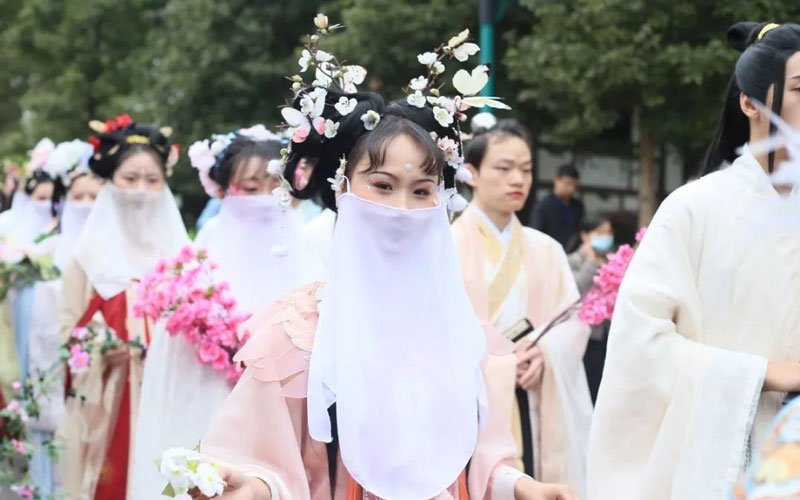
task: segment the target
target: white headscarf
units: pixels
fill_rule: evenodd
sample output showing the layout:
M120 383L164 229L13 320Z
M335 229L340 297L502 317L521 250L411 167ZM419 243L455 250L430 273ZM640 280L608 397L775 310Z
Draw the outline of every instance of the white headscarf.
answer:
M245 311L253 312L267 305L312 278L304 272L305 251L296 219L281 209L276 198L271 195L242 195L238 196L227 196L222 199L219 214L205 225L195 240L195 246L208 249L211 260L219 264L219 276L229 283L236 299ZM273 246L282 242L287 251L285 256L276 256L272 250Z
M88 202L79 202L67 200L64 205L60 219L60 231L54 252L53 261L56 267L63 270L69 259L75 251L79 236L88 218L94 203Z
M19 192L19 196L15 195L14 202L11 209L4 213L0 225L0 238L6 243L17 247L29 249L37 238L48 230L53 218L51 201L34 201L27 195Z
M333 237L328 281L322 291L319 321L310 363L308 391L309 432L316 441L331 441L332 433L327 409L335 402L342 459L349 473L364 489L382 498L413 500L435 497L454 483L474 453L480 420L486 408L485 389L480 363L485 350L485 337L465 291L444 202L431 209L403 210L367 201L347 192L338 198L339 214Z
M172 193L167 186L160 192L122 190L108 182L101 190L79 237L75 257L87 275L90 282L101 297L107 299L129 288L132 280L150 271L160 258L174 257L189 240Z

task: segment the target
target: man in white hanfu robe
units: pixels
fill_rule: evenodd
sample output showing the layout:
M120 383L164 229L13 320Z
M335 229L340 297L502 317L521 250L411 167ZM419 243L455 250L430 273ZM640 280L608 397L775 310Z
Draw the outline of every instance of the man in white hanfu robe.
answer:
M497 127L474 139L468 148L466 159L472 170L473 202L453 224L454 231L468 294L479 318L513 340L514 334L510 330L523 319L529 319L534 331L517 340L518 365L516 385L516 403L511 422L518 448L518 466L541 481L566 483L580 494L585 496L585 459L592 408L582 357L588 340L589 328L578 321L573 314L567 314L537 344L533 358L527 349L544 328L577 302L579 294L563 249L554 239L538 231L522 226L514 214L524 203L531 185L531 154L524 131L514 122L501 121ZM529 370L537 372L531 381Z
M771 421L783 404L784 393L763 391L768 362L795 360L800 354L800 209L797 192L782 199L757 159L747 149L731 166L679 188L663 202L629 266L618 297L609 338L606 366L597 401L589 448L588 479L589 500L726 499L751 452L762 447Z

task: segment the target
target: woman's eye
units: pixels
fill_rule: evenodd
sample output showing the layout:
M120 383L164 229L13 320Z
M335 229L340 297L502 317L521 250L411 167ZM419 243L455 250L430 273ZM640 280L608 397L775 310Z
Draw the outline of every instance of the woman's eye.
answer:
M414 191L414 195L421 197L427 197L431 195L431 191L427 189L418 189Z
M123 178L125 179L124 180L129 183L134 183L138 180L137 179L136 177L128 176Z
M386 191L390 191L392 190L392 186L390 184L386 183L379 182L374 184L375 187L380 190Z

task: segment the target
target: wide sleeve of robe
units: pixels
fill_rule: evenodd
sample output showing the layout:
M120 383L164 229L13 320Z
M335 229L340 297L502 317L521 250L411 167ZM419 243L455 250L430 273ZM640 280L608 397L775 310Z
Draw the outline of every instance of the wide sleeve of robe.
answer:
M672 194L659 209L627 272L619 293L611 328L603 382L600 388L590 439L588 469L588 488L591 500L662 499L723 499L743 466L749 434L763 383L767 362L763 357L702 344L702 314L697 286L700 256L704 248L703 227L704 201L714 194L699 190L691 183Z
M308 367L318 313L314 287L305 287L280 300L269 309L256 314L242 327L253 336L236 356L247 368L201 442L201 452L211 460L234 467L267 483L274 499L308 500L330 499L330 487L325 443L314 442L308 435L305 407ZM514 486L522 474L507 465L513 461L516 449L508 424L512 403L513 390L486 382L490 406L488 422L481 432L469 470L468 486L470 498L506 500L513 498ZM515 358L493 331L486 333L489 338L489 351L499 355L488 355L483 369L508 372L507 376L486 377L486 381L503 380L514 385ZM339 460L335 499L344 498L344 467Z
M540 386L528 396L539 403L538 413L533 407L531 418L539 420L538 437L537 478L545 482L565 483L584 497L586 489L586 458L592 415L592 404L583 362L583 358L591 329L577 319L577 314L570 312L562 321L558 321L542 339L540 345L543 352L544 368ZM529 244L526 248L526 265L534 267L530 275L530 283L538 285L531 292L529 313L537 327L543 327L566 311L570 311L580 296L567 256L558 242L542 233L524 228ZM529 338L536 338L540 332L534 331Z
M91 297L92 290L85 273L75 259L70 259L62 273L62 283L61 298L59 310L59 322L61 333L61 337L66 340L85 312Z

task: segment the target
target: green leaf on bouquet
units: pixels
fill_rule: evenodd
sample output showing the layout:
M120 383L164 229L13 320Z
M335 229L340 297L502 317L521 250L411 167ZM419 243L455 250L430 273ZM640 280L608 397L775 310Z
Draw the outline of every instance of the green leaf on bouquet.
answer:
M177 496L175 491L170 483L168 483L163 490L162 489L161 495L173 498Z

